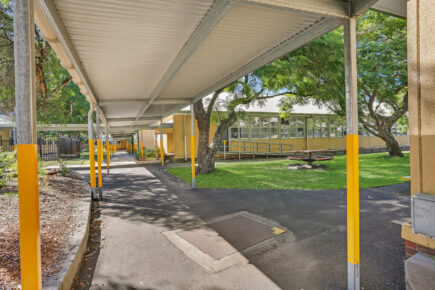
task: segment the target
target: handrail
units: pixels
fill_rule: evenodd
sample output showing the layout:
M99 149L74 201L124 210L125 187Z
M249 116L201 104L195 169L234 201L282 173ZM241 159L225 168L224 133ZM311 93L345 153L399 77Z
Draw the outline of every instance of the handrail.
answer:
M222 153L225 161L227 154L238 154L239 159L241 159L241 155L252 155L253 159L256 155L266 155L267 158L270 155L277 155L281 156L286 155L294 151L293 144L286 143L266 142L250 140L233 140L229 141L225 140L219 145L218 152L218 159Z

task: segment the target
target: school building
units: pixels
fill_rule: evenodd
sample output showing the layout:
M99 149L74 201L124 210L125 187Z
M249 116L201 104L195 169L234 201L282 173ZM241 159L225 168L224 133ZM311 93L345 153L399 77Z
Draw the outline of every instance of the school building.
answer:
M314 105L300 106L295 106L287 119L281 116L279 108L280 96L269 100L263 106L253 105L243 108L239 118L227 131L223 137L225 144L221 146L220 151L233 152L243 152L247 154L254 152L265 152L280 153L297 150L317 150L344 149L346 145L346 132L345 119L334 114L325 108L320 108ZM190 159L190 113L186 108L164 119L163 127L164 149L166 153L176 160ZM385 141L371 134L359 124L360 147L385 147ZM392 129L394 135L399 144L405 146L409 145L409 139L407 127L400 127L396 123ZM213 137L217 127L216 121L210 125L210 142ZM150 130L140 132L138 136L147 134L146 141L148 145L153 137L149 134ZM195 121L195 139L197 144L199 132ZM161 130L157 128L153 139L157 140Z

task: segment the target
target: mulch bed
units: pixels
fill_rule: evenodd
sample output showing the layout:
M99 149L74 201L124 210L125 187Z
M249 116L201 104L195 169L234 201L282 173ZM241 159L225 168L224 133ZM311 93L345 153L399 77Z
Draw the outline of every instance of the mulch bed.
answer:
M41 180L39 185L40 197L40 218L41 240L41 254L42 274L43 280L58 273L60 261L65 257L65 249L69 236L74 230L75 225L74 218L77 208L79 198L84 196L85 192L85 185L81 179L76 176L72 175L70 177L54 176L45 177L45 180ZM0 190L0 289L19 289L20 281L19 221L18 216L18 210L17 179L15 178L8 183L7 186Z

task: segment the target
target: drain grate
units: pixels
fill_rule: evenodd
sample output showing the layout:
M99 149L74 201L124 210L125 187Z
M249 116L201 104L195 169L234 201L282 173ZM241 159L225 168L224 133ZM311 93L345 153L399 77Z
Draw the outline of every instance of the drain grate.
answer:
M241 251L273 237L286 231L256 220L248 216L241 215L237 215L225 219L214 222L198 227L187 230L177 232L177 235L198 249L217 260L219 260L234 253Z

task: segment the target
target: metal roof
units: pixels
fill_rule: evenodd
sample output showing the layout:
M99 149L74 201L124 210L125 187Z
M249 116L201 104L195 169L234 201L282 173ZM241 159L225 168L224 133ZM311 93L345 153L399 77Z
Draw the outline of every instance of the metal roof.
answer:
M48 41L87 99L102 108L102 119L114 130L130 133L154 124L163 117L176 112L192 102L204 97L244 75L336 28L349 16L359 15L370 7L396 15L406 17L406 0L357 0L351 1L329 0L108 0L36 0L35 20L44 38Z

